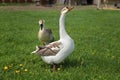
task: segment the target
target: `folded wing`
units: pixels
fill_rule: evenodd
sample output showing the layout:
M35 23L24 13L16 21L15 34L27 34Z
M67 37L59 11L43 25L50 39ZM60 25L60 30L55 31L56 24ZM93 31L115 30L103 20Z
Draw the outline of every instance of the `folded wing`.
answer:
M55 55L63 48L63 44L60 42L52 42L54 43L50 43L49 45L43 47L39 47L39 49L36 53L42 56L51 56Z

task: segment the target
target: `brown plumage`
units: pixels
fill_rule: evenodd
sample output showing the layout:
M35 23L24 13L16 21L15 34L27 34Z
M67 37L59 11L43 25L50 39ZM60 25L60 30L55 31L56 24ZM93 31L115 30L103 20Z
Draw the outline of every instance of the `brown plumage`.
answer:
M50 43L49 45L43 46L36 46L36 50L31 53L35 53L34 52L42 56L49 56L56 55L60 50L60 46L63 44L60 42L57 42L53 43L52 44Z
M47 45L49 43L54 41L54 35L53 37L51 29L45 29L45 27L44 20L39 20L40 30L39 28L38 37L40 41L41 41L43 45Z

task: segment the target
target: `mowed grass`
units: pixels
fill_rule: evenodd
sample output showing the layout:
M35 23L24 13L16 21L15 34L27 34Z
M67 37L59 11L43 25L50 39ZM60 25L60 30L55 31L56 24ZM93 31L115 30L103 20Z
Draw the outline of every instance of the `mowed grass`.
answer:
M58 10L49 10L41 11L43 10L38 11L34 10L28 11L11 10L4 11L6 10L0 10L0 80L119 80L120 78L120 11L111 11L90 9L86 9L84 10L74 10L67 14L66 19L66 29L69 35L74 39L75 43L75 48L73 53L62 62L59 66L58 71L51 71L50 69L50 65L47 64L43 62L40 56L31 53L35 48L36 45L41 45L40 41L38 40L37 35L39 29L38 20L40 19L44 19L47 28L51 28L55 37L56 40L60 39L59 38L58 22L60 14Z

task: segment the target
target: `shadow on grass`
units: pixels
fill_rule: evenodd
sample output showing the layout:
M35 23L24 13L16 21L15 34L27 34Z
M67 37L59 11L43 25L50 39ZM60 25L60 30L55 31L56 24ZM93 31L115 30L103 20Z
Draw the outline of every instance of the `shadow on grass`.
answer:
M79 60L75 58L73 59L67 59L62 63L61 64L65 70L65 68L71 68L73 68L71 67L75 68L83 66L85 67L86 66L86 62L85 64L84 59L81 59Z

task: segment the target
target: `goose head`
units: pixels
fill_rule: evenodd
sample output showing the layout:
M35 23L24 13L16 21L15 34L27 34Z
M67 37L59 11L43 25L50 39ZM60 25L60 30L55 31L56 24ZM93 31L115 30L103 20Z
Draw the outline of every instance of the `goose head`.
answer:
M44 27L44 23L45 21L41 19L42 20L39 20L40 29L42 30Z
M65 7L61 10L61 14L64 14L72 10L74 7Z

